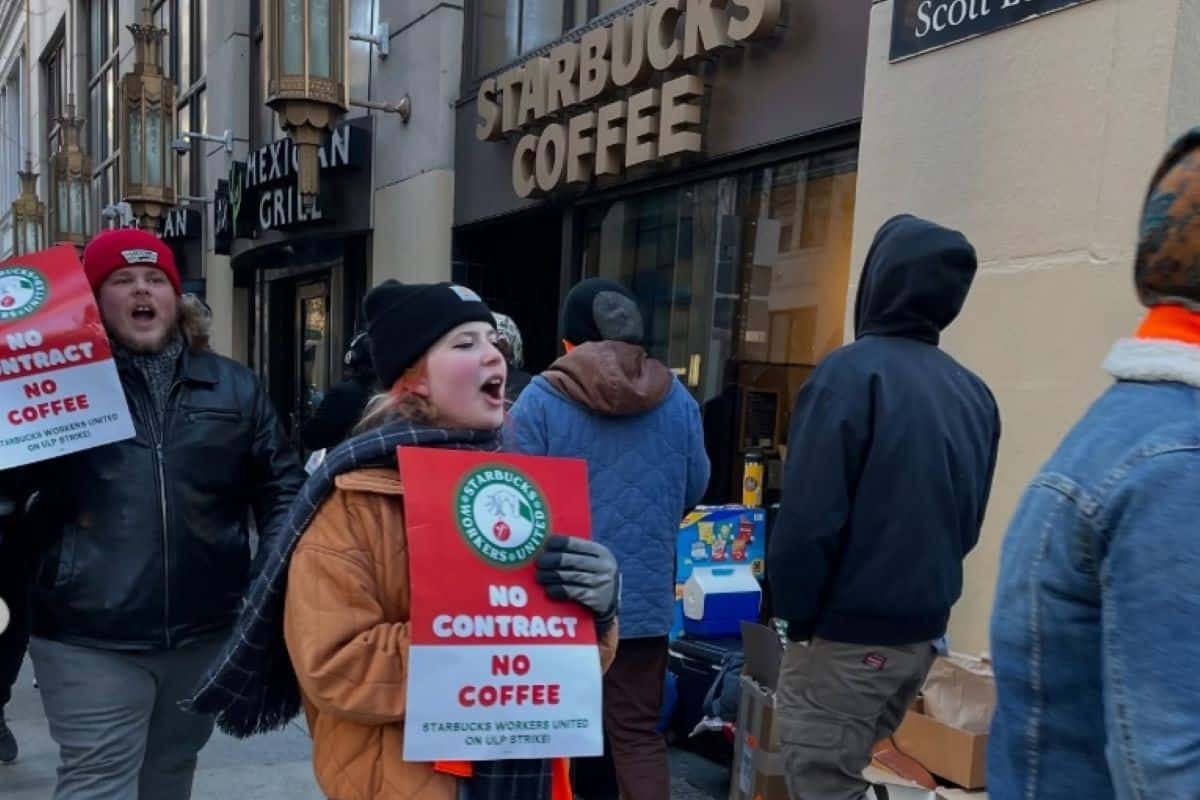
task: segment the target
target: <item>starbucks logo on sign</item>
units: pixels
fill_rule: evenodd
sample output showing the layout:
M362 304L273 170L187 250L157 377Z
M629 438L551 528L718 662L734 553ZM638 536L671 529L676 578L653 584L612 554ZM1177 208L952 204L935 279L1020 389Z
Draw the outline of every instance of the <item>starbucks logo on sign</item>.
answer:
M504 567L515 567L529 561L545 541L549 528L547 506L539 489L520 472L511 467L501 465L481 468L470 473L459 486L455 496L455 517L459 530L470 547L489 563Z
M0 269L0 321L13 321L27 316L38 310L46 301L48 294L48 285L41 273L31 268L22 266L15 266Z

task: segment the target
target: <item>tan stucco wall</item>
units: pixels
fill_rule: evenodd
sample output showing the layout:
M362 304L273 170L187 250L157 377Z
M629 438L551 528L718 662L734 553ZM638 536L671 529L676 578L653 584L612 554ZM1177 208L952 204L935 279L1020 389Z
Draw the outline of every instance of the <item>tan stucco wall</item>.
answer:
M451 276L451 233L453 209L454 173L450 170L432 170L375 190L374 221L370 283L374 286L390 277L406 282L424 282L449 280ZM377 158L386 158L386 150L380 149Z
M244 358L244 353L239 353L235 341L236 318L238 311L234 303L233 271L228 265L228 258L209 254L208 269L206 277L206 293L207 301L213 310L213 320L211 336L211 347L219 354L238 359Z
M893 2L885 0L872 9L848 310L853 308L858 272L876 228L893 213L912 212L962 230L976 246L982 267L965 310L943 339L945 349L984 378L998 397L1004 428L995 485L980 545L967 561L965 595L954 610L950 633L955 650L985 651L1002 533L1026 483L1090 402L1109 382L1099 365L1114 339L1131 331L1141 313L1131 292L1131 268L1137 220L1148 177L1168 141L1186 126L1200 122L1200 57L1192 52L1200 26L1200 10L1189 0L1098 0L897 64L887 63Z

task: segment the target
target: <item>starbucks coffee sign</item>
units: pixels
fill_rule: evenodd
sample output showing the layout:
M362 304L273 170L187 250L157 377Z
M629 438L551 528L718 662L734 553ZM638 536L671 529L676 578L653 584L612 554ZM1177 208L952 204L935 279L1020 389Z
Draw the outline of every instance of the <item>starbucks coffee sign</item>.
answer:
M625 170L687 153L703 153L702 109L707 87L694 70L699 62L722 49L772 35L780 20L782 0L658 0L584 34L580 41L564 42L542 55L482 82L477 97L478 124L475 135L483 142L519 136L512 163L513 190L522 198L548 193L563 186L585 186L596 178L621 175Z

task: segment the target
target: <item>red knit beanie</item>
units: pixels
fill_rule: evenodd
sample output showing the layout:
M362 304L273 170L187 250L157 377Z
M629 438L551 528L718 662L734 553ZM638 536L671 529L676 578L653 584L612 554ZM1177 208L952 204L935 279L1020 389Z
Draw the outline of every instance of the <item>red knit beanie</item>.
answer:
M181 281L171 249L152 233L134 228L104 230L95 236L85 248L83 256L83 268L94 292L98 293L102 284L116 270L130 266L152 266L163 272L171 283L177 295L181 293Z

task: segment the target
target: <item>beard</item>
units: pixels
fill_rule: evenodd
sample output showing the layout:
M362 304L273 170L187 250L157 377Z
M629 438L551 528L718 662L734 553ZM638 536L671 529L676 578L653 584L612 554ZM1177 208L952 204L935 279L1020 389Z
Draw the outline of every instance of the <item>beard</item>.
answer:
M140 355L156 355L164 351L170 342L182 335L176 316L160 335L154 338L126 336L116 326L104 325L110 339L122 349L130 353Z

